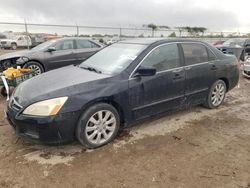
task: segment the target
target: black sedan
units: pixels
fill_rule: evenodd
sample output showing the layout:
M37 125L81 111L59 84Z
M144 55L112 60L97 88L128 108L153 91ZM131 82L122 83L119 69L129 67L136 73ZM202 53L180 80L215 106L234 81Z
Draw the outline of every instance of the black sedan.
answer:
M169 40L144 39L119 42L103 49L78 66L69 66L42 74L20 84L11 96L6 113L8 119L18 135L44 143L62 143L71 141L77 138L80 143L89 148L95 148L103 145L113 140L119 130L139 120L168 111L187 107L191 105L202 104L209 108L216 108L222 104L226 93L237 85L239 77L238 61L235 56L225 55L213 47L203 42L188 40Z
M26 50L10 53L0 56L0 70L2 71L12 66L19 66L31 68L35 71L36 74L40 74L46 71L65 66L75 64L79 64L105 46L97 42L91 40L79 38L62 38L60 39L56 39L45 42L35 47L30 50Z

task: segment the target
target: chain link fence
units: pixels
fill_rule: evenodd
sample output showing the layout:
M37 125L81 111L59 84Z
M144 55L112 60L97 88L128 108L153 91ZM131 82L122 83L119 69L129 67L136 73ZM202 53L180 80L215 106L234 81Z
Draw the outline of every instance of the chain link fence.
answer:
M159 29L153 30L149 28L145 27L133 27L135 26L127 27L121 27L91 26L87 26L75 24L70 25L58 24L48 24L32 23L28 23L24 21L23 23L19 22L0 22L0 31L5 32L9 30L17 33L29 36L36 36L34 37L40 36L39 42L43 42L45 37L50 35L57 36L77 36L89 38L93 38L97 40L102 39L106 40L109 38L116 38L116 40L122 40L127 38L144 37L172 37L199 38L202 40L221 40L227 37L242 37L247 36L247 33L231 32L220 32L206 31L199 35L192 35L184 30L176 29ZM27 40L27 45L29 49L29 43Z

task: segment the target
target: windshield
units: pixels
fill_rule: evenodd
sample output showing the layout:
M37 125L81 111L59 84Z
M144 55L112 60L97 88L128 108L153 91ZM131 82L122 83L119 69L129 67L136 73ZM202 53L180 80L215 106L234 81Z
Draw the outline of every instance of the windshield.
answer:
M139 53L143 51L146 47L145 45L135 44L134 44L117 43L105 48L89 58L87 60L80 64L80 67L85 68L90 67L95 69L105 74L117 74L119 73L129 66L132 61L139 55Z
M223 46L234 47L243 47L244 43L245 40L243 39L229 39L223 43Z
M40 44L30 50L43 50L47 48L54 43L55 43L56 40L50 40L45 42L41 44Z

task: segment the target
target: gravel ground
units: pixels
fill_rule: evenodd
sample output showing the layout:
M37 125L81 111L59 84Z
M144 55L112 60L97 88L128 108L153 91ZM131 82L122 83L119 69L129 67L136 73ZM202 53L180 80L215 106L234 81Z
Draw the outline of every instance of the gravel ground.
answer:
M51 146L37 145L18 138L4 118L3 113L0 113L0 187L39 187L43 188L50 187L133 187L176 187L180 188L189 187L221 187L232 188L237 187L250 188L250 103L249 99L250 89L250 80L240 78L240 87L229 92L223 106L214 110L209 110L199 106L145 121L124 131L114 142L101 148L93 150L87 150L77 143L61 146ZM6 105L5 99L0 97L0 109L4 109Z

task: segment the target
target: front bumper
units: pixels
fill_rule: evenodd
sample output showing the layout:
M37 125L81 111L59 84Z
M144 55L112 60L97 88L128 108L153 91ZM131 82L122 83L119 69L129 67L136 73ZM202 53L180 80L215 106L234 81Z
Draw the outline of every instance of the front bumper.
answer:
M243 75L248 78L250 78L250 64L244 64L243 69Z
M58 114L54 117L42 117L28 116L20 114L15 110L9 107L6 112L7 119L12 127L15 129L16 134L20 136L36 142L36 143L49 144L59 144L72 142L75 138L75 128L78 119L79 113L75 112L64 113L62 114Z
M11 46L7 43L2 43L1 46L1 48L10 48Z

